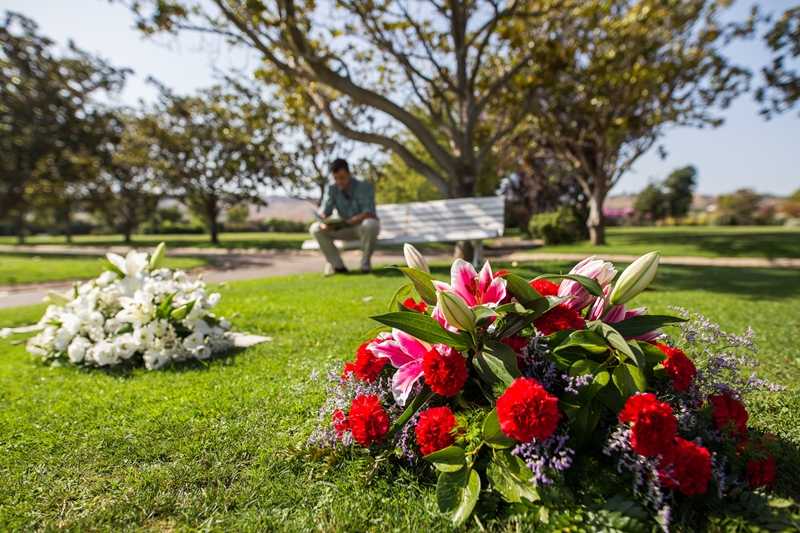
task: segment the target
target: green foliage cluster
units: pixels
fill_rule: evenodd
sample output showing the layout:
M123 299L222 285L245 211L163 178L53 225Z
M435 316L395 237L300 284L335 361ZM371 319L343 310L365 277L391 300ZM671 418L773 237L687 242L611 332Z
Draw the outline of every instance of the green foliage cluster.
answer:
M570 244L575 242L580 238L581 232L580 224L572 208L564 206L559 208L555 211L534 214L530 219L528 226L528 232L532 237L542 239L547 245L566 244Z
M634 209L641 220L657 221L669 216L679 220L688 214L692 204L693 194L697 184L697 170L692 165L674 170L663 182L651 183L640 192L635 201Z

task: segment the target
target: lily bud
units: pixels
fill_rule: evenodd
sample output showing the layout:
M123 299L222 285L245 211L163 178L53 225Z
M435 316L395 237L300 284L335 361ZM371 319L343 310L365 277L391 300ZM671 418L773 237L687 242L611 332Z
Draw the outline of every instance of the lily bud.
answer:
M165 253L166 246L165 242L161 242L156 248L152 254L150 258L149 265L149 269L152 270L159 268L163 260Z
M464 302L462 298L452 291L439 291L437 294L437 303L448 324L462 331L474 331L477 319L473 310Z
M430 273L429 267L423 255L411 244L405 243L403 249L404 256L408 267L417 269L425 272Z
M656 274L660 258L660 252L651 252L640 257L625 269L618 279L610 296L609 302L613 305L626 303L633 298L646 289L653 280Z

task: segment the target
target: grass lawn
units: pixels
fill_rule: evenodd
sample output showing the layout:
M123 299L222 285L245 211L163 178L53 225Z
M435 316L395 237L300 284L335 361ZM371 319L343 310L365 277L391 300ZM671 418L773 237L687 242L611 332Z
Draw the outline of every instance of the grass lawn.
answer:
M312 372L350 358L365 332L373 327L367 316L382 312L401 278L380 272L373 275L327 278L311 275L232 283L223 289L222 310L240 330L274 336L274 341L207 365L191 364L164 371L134 371L130 376L71 368L48 368L34 362L13 339L0 342L0 509L0 530L64 529L160 529L377 531L382 530L440 531L449 529L447 520L436 511L434 479L386 463L374 470L371 461L355 451L347 460L331 464L311 457L302 445L314 427L318 405L323 401L323 383L310 378ZM736 332L751 324L759 333L764 376L789 386L787 392L750 402L754 425L772 430L784 445L779 459L780 493L800 497L800 287L797 270L663 267L654 288L636 300L661 313L674 304L702 312ZM42 307L0 310L0 327L33 322ZM513 523L483 515L481 523L491 530L515 530ZM564 271L569 264L541 264L524 272Z
M78 279L87 279L95 277L106 269L107 262L105 258L95 257L55 256L37 256L17 254L0 254L0 286L51 281L58 281ZM191 258L180 257L166 259L165 266L176 268L189 269L205 265L207 261L197 258Z
M303 241L310 238L308 233L244 232L240 233L220 233L220 245L213 245L209 240L209 236L204 234L167 234L161 235L137 234L132 236L131 246L153 247L163 241L171 248L182 247L197 247L208 248L212 247L233 248L282 249L299 249ZM73 245L96 246L125 245L122 235L78 235L73 237ZM68 245L62 236L40 235L36 235L26 238L26 244L49 244ZM0 236L0 244L16 244L16 237L10 236Z
M731 227L685 226L681 227L624 227L607 229L607 246L595 247L586 242L567 245L545 246L536 250L538 252L555 252L596 254L601 255L605 253L640 255L658 248L664 256L747 257L800 257L800 228L767 226Z

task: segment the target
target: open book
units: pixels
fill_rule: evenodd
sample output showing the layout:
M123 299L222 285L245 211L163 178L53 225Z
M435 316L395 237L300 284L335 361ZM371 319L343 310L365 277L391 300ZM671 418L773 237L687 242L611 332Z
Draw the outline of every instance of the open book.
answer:
M314 214L317 220L322 223L326 224L328 228L335 231L344 228L348 226L346 222L340 217L336 214L328 217L322 217L317 211Z

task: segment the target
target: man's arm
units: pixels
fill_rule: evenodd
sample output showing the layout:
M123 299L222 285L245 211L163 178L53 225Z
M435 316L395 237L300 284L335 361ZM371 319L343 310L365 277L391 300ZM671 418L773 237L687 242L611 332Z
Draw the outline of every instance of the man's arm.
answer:
M358 207L361 212L347 220L347 224L354 225L359 224L365 220L371 218L376 218L375 194L373 185L368 182L362 182L360 193L357 198Z
M332 191L332 185L328 184L325 188L322 199L320 204L319 213L324 217L329 217L332 215L334 208L334 201Z

